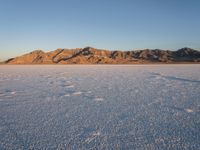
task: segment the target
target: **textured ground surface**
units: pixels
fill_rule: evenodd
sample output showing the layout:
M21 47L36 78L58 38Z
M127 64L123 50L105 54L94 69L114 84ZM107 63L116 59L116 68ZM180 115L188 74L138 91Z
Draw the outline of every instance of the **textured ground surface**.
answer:
M0 66L0 149L71 149L75 150L80 149L137 149L141 150L146 149L192 149L196 150L200 149L200 65L131 65L113 66L109 65L73 66L44 66Z

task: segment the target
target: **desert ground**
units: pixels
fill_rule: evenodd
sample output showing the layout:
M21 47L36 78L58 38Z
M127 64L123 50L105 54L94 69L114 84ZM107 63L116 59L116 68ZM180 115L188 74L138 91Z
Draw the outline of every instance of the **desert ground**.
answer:
M196 64L172 64L168 65L17 65L0 65L0 149L65 149L85 149L114 150L118 149L129 150L136 149L140 150L159 149L165 150L181 149L192 149L196 150L200 149L200 65Z

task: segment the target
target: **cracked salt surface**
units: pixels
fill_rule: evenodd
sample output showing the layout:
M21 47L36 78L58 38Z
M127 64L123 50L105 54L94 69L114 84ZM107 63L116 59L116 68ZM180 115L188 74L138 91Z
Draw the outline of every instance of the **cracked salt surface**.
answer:
M0 149L70 149L74 150L81 149L109 149L113 150L118 149L167 149L200 149L199 137L200 137L200 80L200 65L72 65L62 66L40 65L29 66L0 66Z

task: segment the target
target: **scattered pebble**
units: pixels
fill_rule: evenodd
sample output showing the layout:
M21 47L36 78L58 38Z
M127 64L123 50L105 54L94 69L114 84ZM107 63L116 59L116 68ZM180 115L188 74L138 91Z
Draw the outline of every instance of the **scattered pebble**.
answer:
M70 94L66 94L63 96L67 97L70 97Z
M83 93L81 92L74 92L73 95L81 95Z
M74 85L66 85L66 88L74 88Z
M0 96L4 96L6 94L0 93Z
M14 90L12 93L11 91L11 95L15 95L16 93Z
M135 89L135 93L139 93L139 90L137 89Z
M94 99L96 100L95 101L101 102L99 101L104 101L104 99L99 97L98 97Z
M189 108L188 108L184 110L187 112L190 113L194 112L193 111L193 110Z

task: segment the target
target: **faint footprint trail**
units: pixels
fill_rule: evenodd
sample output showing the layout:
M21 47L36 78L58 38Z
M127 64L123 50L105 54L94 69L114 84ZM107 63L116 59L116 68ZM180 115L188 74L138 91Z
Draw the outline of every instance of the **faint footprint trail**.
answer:
M85 140L85 143L89 144L91 142L100 136L101 136L101 132L102 131L98 130L94 132Z
M189 82L196 83L200 83L200 81L198 80L194 80L182 78L174 76L171 76L163 75L159 73L149 73L155 77L165 78L165 79L178 81Z
M164 107L172 109L179 111L180 111L188 113L193 113L195 111L191 108L183 108L174 106L170 106L166 105L161 107Z
M5 90L3 91L5 92L0 92L0 97L10 98L16 96L17 92L18 91L7 89Z

